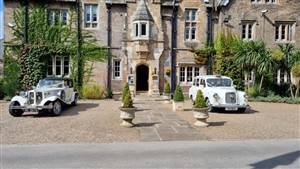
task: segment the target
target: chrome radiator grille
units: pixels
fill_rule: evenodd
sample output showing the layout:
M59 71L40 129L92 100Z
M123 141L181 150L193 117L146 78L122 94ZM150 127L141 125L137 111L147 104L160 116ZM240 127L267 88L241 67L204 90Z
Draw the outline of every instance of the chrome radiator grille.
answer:
M226 97L225 95L226 99L226 103L231 103L232 104L236 103L236 94L233 92L230 92L226 93Z

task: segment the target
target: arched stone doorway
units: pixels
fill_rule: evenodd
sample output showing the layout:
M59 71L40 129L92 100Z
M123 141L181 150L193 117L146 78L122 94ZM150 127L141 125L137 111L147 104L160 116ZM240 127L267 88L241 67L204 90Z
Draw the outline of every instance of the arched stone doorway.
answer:
M149 77L149 67L145 65L139 65L138 67L137 65L136 72L136 91L148 91L149 89L149 83L148 85Z

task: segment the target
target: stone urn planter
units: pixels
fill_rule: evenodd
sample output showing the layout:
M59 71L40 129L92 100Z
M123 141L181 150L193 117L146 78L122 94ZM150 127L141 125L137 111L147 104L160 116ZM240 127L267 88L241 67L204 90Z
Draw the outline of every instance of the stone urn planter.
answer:
M173 112L174 111L183 111L184 109L184 102L183 101L179 101L175 102L177 101L172 101Z
M120 115L121 120L122 118L122 123L120 124L121 126L131 128L129 127L134 127L134 123L132 122L135 117L135 113L137 109L138 108L133 107L135 108L125 108L121 107L119 108L121 112Z
M194 119L195 118L196 118L196 122L194 124L195 126L200 127L206 127L210 125L207 123L207 119L209 116L208 112L208 108L193 108Z

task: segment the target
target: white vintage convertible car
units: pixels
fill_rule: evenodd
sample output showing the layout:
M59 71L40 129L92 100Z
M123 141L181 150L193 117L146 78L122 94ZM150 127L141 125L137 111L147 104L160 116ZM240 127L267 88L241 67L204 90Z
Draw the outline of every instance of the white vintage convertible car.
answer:
M201 90L205 98L207 106L209 107L209 111L215 111L216 108L221 108L225 110L226 111L235 111L244 112L248 106L248 101L247 96L245 92L236 90L235 87L231 78L224 76L212 75L209 75L205 76L201 76L195 77L192 87L189 90L189 97L195 102L197 91Z
M22 92L18 95L12 98L9 107L9 112L12 116L16 117L21 116L26 111L37 111L40 113L50 113L53 115L57 116L61 114L64 105L77 105L78 93L74 91L72 85L71 80L55 78L46 78L41 80L40 80L36 87L33 88L33 90Z

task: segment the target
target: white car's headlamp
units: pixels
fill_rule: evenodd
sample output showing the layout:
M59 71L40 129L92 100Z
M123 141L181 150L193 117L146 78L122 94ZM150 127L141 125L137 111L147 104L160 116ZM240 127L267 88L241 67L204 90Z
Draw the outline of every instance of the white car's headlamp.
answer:
M215 94L214 92L213 97L217 100L220 98L218 94L216 93Z

